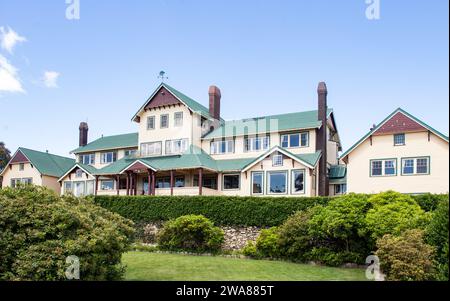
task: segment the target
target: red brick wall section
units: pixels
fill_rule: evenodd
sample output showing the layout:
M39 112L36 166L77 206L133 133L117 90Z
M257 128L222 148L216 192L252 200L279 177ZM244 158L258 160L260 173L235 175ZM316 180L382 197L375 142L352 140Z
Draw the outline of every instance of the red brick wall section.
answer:
M150 101L150 103L144 108L147 109L156 108L158 107L172 105L180 104L180 101L175 97L166 89L163 86L157 93Z
M15 156L11 159L10 163L22 163L29 162L29 161L21 151L18 151Z
M399 133L408 132L412 132L427 131L427 129L415 121L398 111L393 117L383 124L383 126L378 129L373 135L381 135Z

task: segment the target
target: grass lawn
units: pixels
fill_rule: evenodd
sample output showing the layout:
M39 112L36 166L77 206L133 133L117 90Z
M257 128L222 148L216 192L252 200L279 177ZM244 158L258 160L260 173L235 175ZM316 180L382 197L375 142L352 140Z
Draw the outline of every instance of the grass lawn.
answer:
M122 263L127 265L125 280L168 280L200 281L221 280L267 280L292 281L313 280L317 281L324 280L365 280L365 272L361 269L337 268L317 266L277 261L244 259L228 258L217 256L196 256L172 254L162 254L146 252L138 252L136 251L123 254Z

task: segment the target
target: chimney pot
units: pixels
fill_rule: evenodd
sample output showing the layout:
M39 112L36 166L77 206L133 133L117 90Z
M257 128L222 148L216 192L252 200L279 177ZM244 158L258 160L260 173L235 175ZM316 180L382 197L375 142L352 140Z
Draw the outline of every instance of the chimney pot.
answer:
M87 144L88 138L88 124L85 122L81 122L79 126L79 146L84 146Z
M209 112L212 117L217 120L221 119L220 118L220 106L221 94L220 90L217 86L211 85L209 88L208 92L209 96Z

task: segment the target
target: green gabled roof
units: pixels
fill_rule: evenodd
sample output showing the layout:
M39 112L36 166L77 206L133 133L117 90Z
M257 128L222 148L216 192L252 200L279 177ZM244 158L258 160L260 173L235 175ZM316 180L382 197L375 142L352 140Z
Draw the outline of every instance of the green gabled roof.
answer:
M121 171L137 160L137 159L127 157L123 157L115 162L103 168L96 171L95 175L112 175L120 173Z
M329 179L338 179L346 177L346 174L347 170L346 165L331 165L330 168L329 175Z
M386 122L391 118L397 113L400 112L406 116L412 119L427 129L435 134L439 137L448 142L449 141L449 137L443 134L430 126L416 117L407 112L401 108L398 108L390 114L377 125L374 127L367 133L340 156L340 158L344 158L345 157L358 146L374 133Z
M71 151L71 153L81 153L105 150L124 148L138 147L138 133L128 133L130 134L125 134L109 136L105 136L91 142L86 145Z
M93 166L89 165L81 164L83 163L74 162L70 167L65 170L59 178L58 181L60 181L68 175L74 168L78 167L82 169L88 173L93 176L94 175L98 172L98 169Z
M161 83L155 90L143 105L136 113L133 117L132 119L133 121L136 117L145 107L162 87L166 88L170 93L171 93L183 103L191 110L198 113L202 116L208 119L211 119L212 117L209 113L209 109L204 106L186 95L167 84L165 83Z
M293 156L295 156L301 160L313 166L315 166L318 162L320 158L321 155L321 151L318 151L314 153L304 154L298 154Z
M217 166L218 171L239 171L252 162L257 158L252 157L252 158L229 159L223 160L216 160Z
M249 135L292 130L303 129L317 128L321 126L321 121L318 120L318 113L317 109L312 111L308 111L292 113L273 115L238 120L226 121L218 128L204 136L203 139L209 139L236 136ZM328 117L334 111L330 108L328 111ZM273 123L275 119L278 123Z
M46 175L55 177L59 177L71 166L75 163L75 160L70 158L60 156L52 154L46 152L42 152L20 147L18 150L24 154L33 165L42 175Z
M217 169L216 161L209 156L208 154L198 147L191 145L186 152L180 155L159 157L143 158L138 160L149 165L158 170L169 170L173 169L194 168L200 168L200 167L216 171Z

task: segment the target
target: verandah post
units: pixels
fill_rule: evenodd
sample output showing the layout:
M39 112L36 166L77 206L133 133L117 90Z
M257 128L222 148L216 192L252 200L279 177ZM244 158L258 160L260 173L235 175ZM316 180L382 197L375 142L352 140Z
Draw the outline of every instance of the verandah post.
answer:
M203 176L203 169L201 168L199 168L198 173L199 171L199 175L198 179L199 178L198 182L199 190L199 195L202 195L202 190L203 180L202 182Z
M174 171L172 170L170 170L170 190L172 196L173 194L174 178Z

